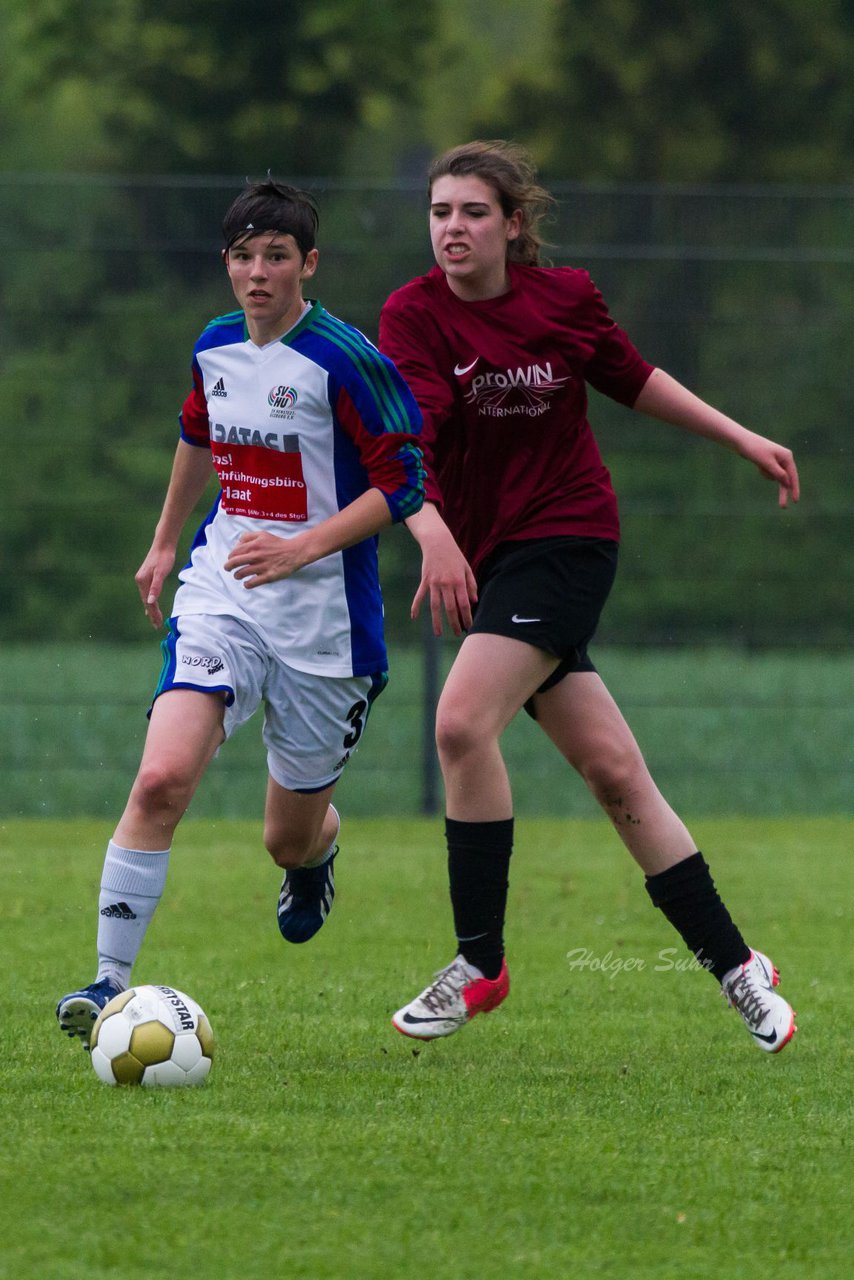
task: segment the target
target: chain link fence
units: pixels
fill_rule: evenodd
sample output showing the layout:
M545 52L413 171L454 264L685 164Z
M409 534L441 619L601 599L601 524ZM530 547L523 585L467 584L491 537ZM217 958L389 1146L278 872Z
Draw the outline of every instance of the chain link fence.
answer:
M554 182L559 207L548 234L551 261L588 267L617 318L644 355L746 425L791 445L800 465L804 493L800 508L780 513L773 489L742 461L706 443L645 419L591 393L591 419L620 496L624 535L621 570L598 637L604 648L678 655L685 650L724 651L737 663L765 653L845 662L854 626L850 429L854 399L849 358L854 302L854 191L842 188L597 186ZM87 655L147 638L132 576L149 542L167 479L193 342L207 320L234 305L219 258L221 216L243 179L122 178L0 174L0 282L2 309L0 636L5 650L3 699L15 726L0 755L16 784L8 812L44 812L50 754L36 727L50 710L52 752L72 719L100 733L117 691L103 691L62 661L34 687L19 674L46 643ZM430 266L425 194L418 184L310 182L320 208L320 267L310 289L329 309L375 338L379 310L389 291ZM436 804L427 704L451 651L434 647L408 616L419 567L414 545L402 529L383 537L382 561L393 666L406 667L399 703L375 716L416 727L391 762L378 755L365 773L381 774L407 757L409 782L381 781L369 788L374 806ZM74 765L78 739L68 736L64 767L91 775L91 765ZM106 737L98 758L129 782L131 759L110 766ZM805 708L841 711L802 688ZM73 776L59 808L74 808ZM724 687L703 707L728 705ZM661 689L663 715L676 696Z

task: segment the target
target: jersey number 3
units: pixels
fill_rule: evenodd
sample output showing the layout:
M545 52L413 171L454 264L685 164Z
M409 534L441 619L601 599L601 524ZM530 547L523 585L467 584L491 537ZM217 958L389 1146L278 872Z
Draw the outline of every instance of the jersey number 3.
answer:
M344 747L349 750L355 747L362 735L364 728L367 703L363 698L353 704L346 716L346 720L352 727L352 731L345 736L343 742Z

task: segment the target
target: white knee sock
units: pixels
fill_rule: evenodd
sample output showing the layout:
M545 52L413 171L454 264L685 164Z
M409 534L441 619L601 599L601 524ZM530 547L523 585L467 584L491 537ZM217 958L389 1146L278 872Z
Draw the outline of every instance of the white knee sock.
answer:
M98 981L107 978L123 990L129 985L131 970L164 888L170 851L149 852L124 849L111 841L108 845L101 881L97 940L98 960Z

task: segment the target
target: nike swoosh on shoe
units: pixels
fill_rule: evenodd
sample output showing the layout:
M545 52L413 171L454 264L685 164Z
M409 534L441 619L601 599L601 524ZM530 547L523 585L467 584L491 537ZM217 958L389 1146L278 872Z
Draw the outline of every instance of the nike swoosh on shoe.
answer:
M418 1024L434 1022L443 1022L449 1020L449 1015L420 1017L411 1015L407 1011L402 1017L402 1021L409 1024Z

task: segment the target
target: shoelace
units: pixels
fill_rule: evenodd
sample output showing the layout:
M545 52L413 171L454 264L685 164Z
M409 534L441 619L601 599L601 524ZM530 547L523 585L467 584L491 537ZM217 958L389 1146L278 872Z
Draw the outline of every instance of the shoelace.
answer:
M750 1026L757 1027L769 1011L762 1004L762 993L763 989L749 974L742 974L732 985L729 992L730 1003L736 1008Z
M434 1013L439 1013L443 1012L465 985L467 980L465 973L460 964L456 961L436 974L436 980L422 997L423 1004Z

